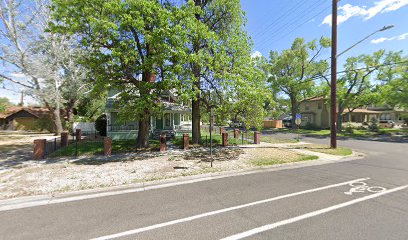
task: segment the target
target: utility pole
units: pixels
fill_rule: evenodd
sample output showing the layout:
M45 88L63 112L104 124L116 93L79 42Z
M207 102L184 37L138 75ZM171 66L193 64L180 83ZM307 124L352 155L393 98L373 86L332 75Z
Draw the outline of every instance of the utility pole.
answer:
M333 149L337 148L336 130L337 112L336 90L337 80L337 6L338 0L333 0L332 7L332 36L331 41L332 39L331 54L331 115L330 120L331 122L330 127L331 131L330 140L330 144Z

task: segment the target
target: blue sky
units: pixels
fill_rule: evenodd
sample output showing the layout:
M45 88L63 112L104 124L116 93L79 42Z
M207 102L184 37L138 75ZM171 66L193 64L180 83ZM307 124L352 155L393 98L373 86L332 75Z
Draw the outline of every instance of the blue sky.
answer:
M325 36L330 37L331 29L329 25L324 23L327 16L331 14L331 0L241 0L242 6L247 15L248 22L246 28L254 43L253 52L259 51L263 56L269 56L269 50L282 50L288 48L296 37L303 37L308 41ZM361 39L386 25L396 25L393 29L378 33L339 58L339 66L349 56L358 55L364 53L371 53L380 49L396 51L402 50L408 55L408 0L340 0L339 5L339 18L341 22L338 29L338 52L342 51ZM20 99L20 87L7 83L5 87L10 90L4 90L0 84L0 97L7 97L17 104ZM326 60L330 55L330 50L326 50L321 57ZM26 99L30 103L34 100Z
M302 37L309 41L324 36L331 37L331 26L324 22L330 22L330 16L325 20L326 16L331 15L331 0L241 0L242 6L247 15L247 24L246 28L249 35L253 38L254 44L253 52L258 51L265 56L269 56L269 50L276 50L280 51L289 47L296 37ZM380 49L396 51L402 50L408 55L408 0L340 0L338 15L341 22L338 28L338 51L340 52L349 47L358 41L386 25L396 25L392 29L382 32L376 34L368 40L354 48L339 58L339 65L341 65L348 56L358 55L364 53L371 53ZM330 56L330 50L327 50L321 58L326 58Z

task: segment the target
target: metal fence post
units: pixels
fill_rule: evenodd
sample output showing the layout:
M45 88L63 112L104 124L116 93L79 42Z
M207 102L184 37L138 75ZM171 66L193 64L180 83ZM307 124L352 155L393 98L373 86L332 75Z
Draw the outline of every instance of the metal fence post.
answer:
M78 139L75 139L75 157L78 157Z
M57 138L54 138L54 151L58 150L57 149Z

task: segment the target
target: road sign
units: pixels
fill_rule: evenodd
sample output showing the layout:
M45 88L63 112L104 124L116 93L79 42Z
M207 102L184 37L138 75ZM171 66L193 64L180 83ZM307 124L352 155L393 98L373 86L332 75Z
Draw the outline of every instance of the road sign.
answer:
M301 123L301 119L300 118L296 118L295 123L296 125L300 125Z
M301 114L297 113L299 114L296 114L296 119L301 119Z

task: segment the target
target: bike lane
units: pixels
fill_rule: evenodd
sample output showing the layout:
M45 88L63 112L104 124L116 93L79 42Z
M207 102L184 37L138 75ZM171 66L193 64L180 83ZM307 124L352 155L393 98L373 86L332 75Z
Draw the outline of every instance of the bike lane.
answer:
M141 228L134 229L112 235L102 236L98 239L219 239L261 227L267 224L280 222L323 209L332 207L346 202L353 201L373 195L388 191L391 186L377 186L374 181L370 179L360 180L354 182L317 191L307 192L269 201L262 202L236 209L211 215L185 221L181 219L175 220L174 224L166 225L166 222Z

